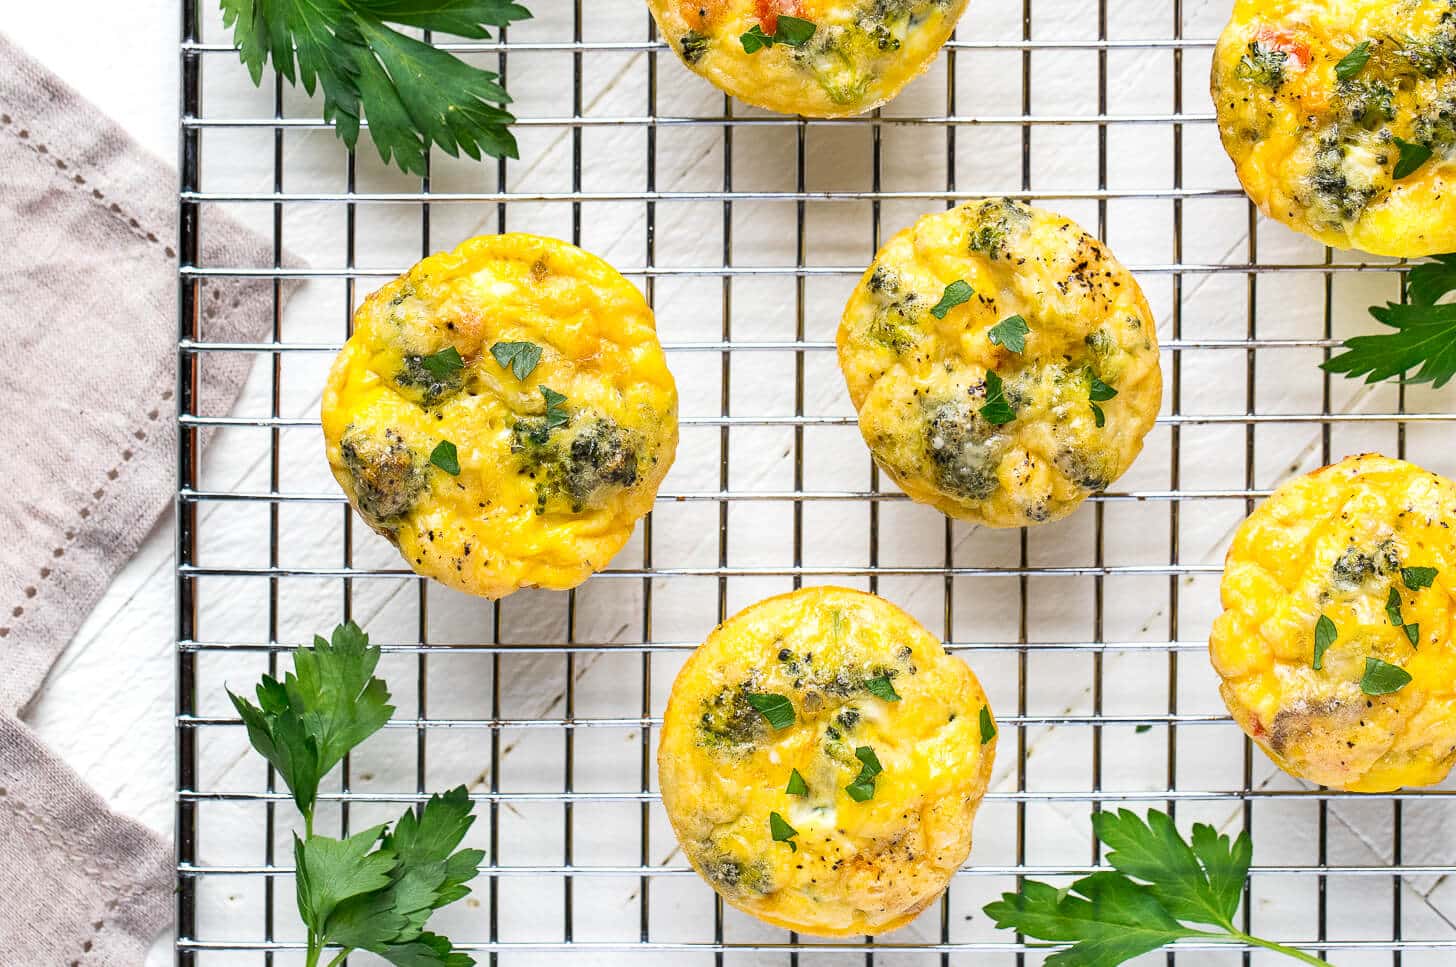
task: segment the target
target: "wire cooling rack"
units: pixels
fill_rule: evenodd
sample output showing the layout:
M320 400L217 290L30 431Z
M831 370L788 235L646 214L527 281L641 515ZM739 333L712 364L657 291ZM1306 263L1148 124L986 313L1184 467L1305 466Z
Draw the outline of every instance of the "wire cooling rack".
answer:
M210 6L183 0L181 56L177 794L178 964L301 964L302 940L291 901L291 803L247 745L221 689L245 689L291 645L352 616L380 642L399 713L322 794L320 829L341 832L384 819L462 781L479 804L472 840L488 853L474 896L442 913L440 926L484 963L781 964L1036 964L1046 955L988 924L979 907L1028 875L1063 881L1101 862L1086 818L1095 809L1156 807L1256 835L1244 926L1353 964L1451 964L1455 944L1450 787L1363 797L1308 787L1279 774L1226 717L1203 651L1225 545L1235 525L1279 480L1355 451L1380 449L1450 473L1451 396L1403 385L1364 389L1317 370L1339 339L1367 325L1363 306L1401 294L1399 265L1327 251L1257 217L1218 148L1205 86L1211 47L1230 4L1129 0L976 0L936 67L881 113L842 121L803 121L744 109L682 70L637 0L545 0L501 42L442 45L505 75L518 100L523 160L476 163L435 156L429 178L410 179L336 145L314 101L270 78L254 91ZM647 292L683 396L683 447L654 512L610 570L569 595L523 592L493 606L426 584L351 516L323 466L316 407L323 374L361 296L420 257L482 230L557 234L606 255ZM978 671L1004 730L996 776L976 823L977 848L942 900L910 927L874 941L823 942L772 929L724 907L678 854L655 791L655 731L676 667L717 620L766 594L827 581L878 591L910 609ZM1134 471L1067 521L1022 533L972 529L910 503L872 469L834 365L833 330L848 289L881 242L920 213L983 194L1010 194L1077 216L1139 274L1159 317L1167 388L1162 414ZM270 287L275 309L268 335L254 343L209 336L209 285L225 279ZM273 239L271 263L244 265L205 255L209 223L225 212ZM222 359L254 362L245 401L229 416L207 416L200 375ZM1264 954L1202 946L1145 958L1183 964L1248 964Z

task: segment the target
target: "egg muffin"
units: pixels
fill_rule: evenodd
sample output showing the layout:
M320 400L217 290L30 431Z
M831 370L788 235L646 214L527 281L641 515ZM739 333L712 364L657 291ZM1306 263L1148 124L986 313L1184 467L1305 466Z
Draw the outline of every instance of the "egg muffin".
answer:
M352 505L369 526L395 544L414 571L464 591L495 599L527 586L570 589L606 566L653 504L657 489L673 461L677 440L677 393L655 330L654 316L640 292L602 259L558 240L518 234L478 237L423 261L367 298L355 313L353 334L334 362L323 397L322 419L329 465Z
M1224 611L1213 625L1209 650L1225 702L1238 724L1288 773L1335 789L1376 792L1440 782L1456 760L1456 648L1452 641L1453 590L1456 586L1456 484L1404 461L1364 454L1290 481L1278 489L1238 530L1228 556L1221 589Z
M970 669L904 611L875 596L845 588L820 587L778 596L749 607L719 626L688 660L674 682L665 715L658 756L661 798L689 862L729 904L772 924L820 936L882 933L905 925L936 899L969 853L973 817L990 778L997 730L986 698Z
M960 519L995 527L1013 527L1057 520L1121 475L1137 455L1161 405L1162 379L1154 319L1138 283L1101 243L1061 216L1007 199L991 199L926 216L885 244L852 292L838 332L839 359L864 438L880 467L912 498Z
M647 0L660 31L687 66L725 92L748 103L784 114L837 117L868 112L889 100L929 66L951 34L968 0Z
M1399 257L1417 257L1456 250L1456 0L1240 0L1214 52L1212 85L1221 137L1247 192L1265 214L1328 245Z

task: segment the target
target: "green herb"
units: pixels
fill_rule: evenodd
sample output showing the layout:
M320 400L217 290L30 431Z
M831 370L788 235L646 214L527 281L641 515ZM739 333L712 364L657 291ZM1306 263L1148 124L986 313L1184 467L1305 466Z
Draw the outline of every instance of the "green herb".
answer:
M409 809L390 827L378 824L344 840L313 834L318 782L351 750L383 726L393 712L386 684L373 675L381 653L355 623L337 626L328 642L317 636L312 647L294 651L294 670L281 683L266 675L257 687L259 706L228 693L245 724L251 745L279 771L304 820L305 836L294 836L296 903L307 934L306 967L318 967L326 948L340 948L330 964L342 963L353 950L370 951L395 964L419 967L470 967L475 961L445 937L424 930L432 912L470 894L465 884L476 876L485 852L474 849L456 850L474 821L469 797L464 785L429 799L418 815Z
M452 476L458 476L460 472L457 449L454 443L443 439L434 449L430 456L430 463Z
M987 371L985 384L986 392L986 402L979 411L982 418L993 425L1000 426L1011 422L1016 419L1016 412L1004 396L1004 384L1000 376L994 371Z
M542 385L538 387L546 404L545 427L547 431L565 425L569 420L569 415L564 408L567 398L564 394L559 393L546 386Z
M1395 136L1394 140L1400 152L1399 157L1393 173L1393 179L1399 181L1409 177L1415 173L1433 157L1434 152L1430 146L1417 142L1410 142Z
M1246 831L1233 840L1204 824L1194 824L1191 844L1180 836L1170 816L1154 810L1143 819L1126 810L1093 814L1094 832L1111 850L1106 858L1112 867L1075 881L1067 891L1039 881L1025 881L1019 893L1007 893L984 909L1000 928L1017 930L1036 940L1073 945L1047 958L1046 967L1111 967L1183 939L1226 941L1264 948L1318 967L1330 967L1326 962L1301 951L1249 935L1234 926L1252 859L1252 842ZM1188 922L1218 927L1217 931L1187 926Z
M845 790L849 796L857 802L863 802L873 798L875 791L875 778L882 773L883 769L873 749L868 746L860 746L855 749L855 755L863 765L856 779Z
M1135 734L1145 734L1151 731L1152 726L1148 724L1144 724L1135 727Z
M1315 633L1315 640L1312 664L1313 670L1322 670L1322 663L1325 652L1337 640L1338 630L1333 621L1325 615L1321 614L1316 624Z
M983 705L980 710L979 717L980 739L982 747L997 736L998 732L988 705Z
M1438 569L1429 567L1410 567L1401 569L1402 582L1410 591L1418 591L1432 587L1438 574Z
M491 346L491 354L501 367L510 369L517 380L524 381L534 370L542 358L543 347L528 341L515 342L498 342Z
M1398 692L1412 681L1412 676L1401 667L1373 657L1367 657L1364 671L1360 684L1361 691L1368 696L1379 696Z
M1095 403L1088 403L1093 413L1095 425L1099 428L1104 428L1106 423L1106 418L1105 413L1101 407Z
M420 357L420 363L424 369L441 382L448 382L463 368L464 362L457 349L452 346L427 356Z
M773 841L786 843L790 846L792 851L797 852L797 844L793 842L793 838L799 834L778 812L771 812L769 819L770 830Z
M1021 315L1013 315L994 326L989 330L988 337L993 344L1001 346L1012 352L1020 354L1025 351L1025 337L1029 334L1030 330L1028 325Z
M496 74L478 68L390 26L427 30L473 39L490 39L489 27L503 27L532 15L523 5L507 0L356 0L220 0L224 26L231 28L242 60L257 86L268 63L290 84L301 83L309 96L322 87L324 120L335 122L336 135L352 150L356 145L364 118L381 159L422 177L428 172L428 154L433 144L451 155L518 157L517 144L508 126L516 119L502 107L511 100Z
M866 679L865 684L866 688L874 695L886 701L893 702L898 702L902 699L895 690L889 677L882 675L874 678Z
M796 717L793 705L786 696L774 693L747 693L747 699L752 707L762 714L775 730L781 730L789 727L795 723Z
M1404 623L1401 612L1402 606L1402 599L1399 590L1393 586L1389 590L1388 598L1385 608L1388 619L1394 627L1403 627Z
M974 297L975 291L969 284L962 280L956 280L946 286L940 301L929 310L935 318L941 320L945 319L951 309L966 303Z
M1349 81L1358 76L1370 60L1372 41L1366 41L1359 44L1343 57L1335 68L1336 77L1341 81Z
M1406 379L1414 383L1432 383L1438 390L1456 376L1456 304L1438 305L1439 300L1456 289L1456 254L1448 254L1412 269L1409 276L1410 303L1371 307L1370 312L1375 319L1397 331L1351 338L1344 343L1345 351L1322 364L1324 370L1353 377L1365 376L1370 384L1418 370Z
M1103 381L1096 375L1089 372L1089 399L1093 402L1104 402L1109 401L1118 395L1118 391L1113 387Z
M786 790L786 794L800 797L807 796L809 791L806 782L796 768L791 770L791 773Z
M817 26L809 21L789 16L779 15L775 33L771 35L765 33L760 25L756 24L741 36L740 40L746 54L752 54L778 44L794 47L801 47L811 39L817 30Z
M1419 648L1420 628L1419 623L1408 623L1403 626L1403 630L1413 647Z

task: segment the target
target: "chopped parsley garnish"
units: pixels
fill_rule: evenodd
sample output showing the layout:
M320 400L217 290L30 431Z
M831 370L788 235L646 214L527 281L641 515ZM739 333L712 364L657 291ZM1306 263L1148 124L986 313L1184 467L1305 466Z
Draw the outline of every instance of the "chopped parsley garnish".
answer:
M793 838L799 834L778 812L771 812L769 818L769 823L772 840L776 842L782 842L788 844L795 853L797 850L797 844L793 842Z
M1335 68L1336 77L1341 81L1348 81L1353 79L1361 73L1370 59L1372 42L1367 40L1361 43L1354 48L1341 59Z
M765 33L760 24L756 24L739 38L746 54L753 54L777 44L798 48L807 43L817 31L817 26L810 21L790 16L780 15L777 20L777 29L772 35Z
M1089 405L1093 413L1095 423L1098 428L1105 427L1106 421L1105 412L1098 404L1115 398L1119 393L1116 389L1103 381L1089 369L1087 372L1089 380Z
M1322 663L1325 652L1337 640L1338 634L1337 628L1333 621L1321 613L1315 628L1315 640L1312 664L1313 670L1322 670Z
M962 280L956 280L946 286L939 302L929 310L936 319L944 320L951 309L969 302L975 295L974 289L966 282Z
M865 680L865 687L874 695L886 701L897 702L902 699L895 690L889 676L882 675Z
M747 700L769 723L776 730L781 730L789 727L795 723L796 717L793 705L786 696L774 693L747 693Z
M1397 181L1404 180L1414 174L1428 162L1434 155L1433 148L1423 143L1407 141L1396 136L1394 140L1399 150L1399 157L1393 173L1393 179Z
M437 380L444 382L451 380L464 366L464 362L457 349L451 346L432 354L419 358L420 365Z
M986 394L986 402L979 411L982 418L993 425L1000 426L1016 420L1016 412L1004 395L1004 384L1000 376L994 371L987 371L985 384Z
M516 341L514 342L497 342L491 348L491 353L500 366L511 370L517 380L525 381L534 370L542 358L543 347L528 341Z
M1146 734L1152 730L1152 726L1149 724L1143 724L1135 727L1135 734Z
M1402 605L1402 599L1398 589L1393 586L1389 590L1388 598L1385 608L1388 619L1393 626L1402 627L1404 623L1401 611Z
M1432 587L1438 574L1438 569L1429 567L1410 567L1401 569L1402 580L1408 590L1417 591Z
M1361 691L1368 696L1379 696L1398 692L1412 681L1412 676L1403 668L1372 657L1367 657L1364 672L1360 684Z
M1388 303L1368 310L1376 320L1396 331L1355 337L1344 342L1344 352L1323 363L1322 369L1353 378L1363 376L1371 383L1414 372L1404 378L1413 383L1429 383L1438 390L1456 376L1456 304L1438 304L1443 297L1456 290L1456 254L1437 256L1435 261L1415 266L1409 273L1409 304Z
M863 802L873 798L875 791L875 778L884 771L874 751L870 746L860 746L855 749L855 755L862 764L861 771L853 782L846 787L847 794L857 802Z
M430 463L449 474L457 477L461 472L458 460L458 453L455 444L447 440L442 440L434 449L430 456Z
M802 797L807 796L809 791L806 782L796 768L791 770L791 774L785 791L787 795L797 796Z
M569 420L569 415L564 408L567 398L564 394L559 393L546 386L542 385L538 387L546 403L545 426L547 431L565 425Z
M994 326L989 330L988 337L990 342L1018 354L1025 353L1025 338L1031 330L1023 317L1019 315L1013 315Z
M1417 623L1409 623L1402 626L1402 629L1413 647L1418 648L1420 636L1420 625Z
M983 746L989 743L998 733L990 711L989 706L983 705L980 710L979 717L980 741Z

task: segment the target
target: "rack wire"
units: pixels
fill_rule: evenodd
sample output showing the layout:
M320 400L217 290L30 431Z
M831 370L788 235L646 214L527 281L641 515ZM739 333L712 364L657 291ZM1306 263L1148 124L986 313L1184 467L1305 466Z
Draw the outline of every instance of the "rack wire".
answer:
M1101 864L1085 815L1124 804L1256 831L1256 860L1243 922L1348 963L1450 964L1456 938L1442 889L1456 853L1438 834L1453 786L1362 796L1304 786L1279 776L1210 696L1203 637L1221 566L1201 528L1234 524L1287 473L1375 446L1405 457L1410 436L1433 469L1450 456L1424 445L1449 433L1451 397L1406 387L1354 397L1322 374L1312 396L1270 394L1291 358L1315 367L1348 328L1349 281L1397 292L1402 265L1274 240L1232 181L1189 180L1191 131L1205 149L1212 118L1191 63L1206 64L1217 23L1179 1L1144 4L1136 35L1106 0L977 1L910 109L824 122L763 115L718 96L713 110L658 109L685 75L637 0L537 3L559 32L440 44L526 85L539 57L569 62L553 95L522 106L519 129L528 146L565 138L567 184L550 191L512 178L530 161L483 163L480 184L428 176L412 187L381 176L374 158L341 151L342 187L291 184L292 139L324 131L316 107L271 80L271 108L214 93L237 83L235 52L200 0L182 2L177 543L177 964L301 964L301 937L293 927L289 803L270 770L249 769L241 727L220 692L275 669L304 621L370 615L401 710L378 739L384 754L355 753L320 802L340 833L424 800L429 791L467 781L481 817L473 834L488 859L449 932L483 963L1039 964L1045 953L987 924L978 907L1028 877L1069 878ZM348 333L358 297L413 259L361 265L370 216L381 209L417 211L418 257L459 241L438 225L467 210L499 232L566 205L559 234L578 244L623 204L639 208L632 261L618 265L654 301L670 362L710 387L703 406L683 411L684 452L638 538L612 567L576 593L518 595L537 615L526 622L514 601L469 605L415 577L372 543L324 474L298 485L294 462L322 463L308 390ZM916 613L976 669L999 711L1002 761L977 823L977 848L943 899L911 928L883 938L827 943L767 928L723 907L674 850L655 788L654 735L673 671L710 626L763 593L830 580L917 602ZM991 192L1075 209L1102 239L1138 204L1165 218L1165 257L1129 261L1162 305L1166 402L1140 467L1065 525L993 536L927 513L881 481L860 444L852 413L820 393L834 350L820 306L858 277L865 261L815 259L816 217L828 206L866 206L865 260L916 205L926 210ZM241 279L272 287L274 311L268 336L249 343L208 338L206 284ZM209 217L241 210L273 238L268 265L213 264L202 254ZM258 411L205 417L201 375L211 358L252 358ZM713 188L663 186L662 143L681 132L710 134L721 169ZM668 216L691 206L719 222L718 264L677 262L664 240ZM600 185L586 138L602 131L640 139L640 183ZM1165 178L1129 186L1118 174L1120 131L1149 130L1167 147ZM820 187L811 145L820 136L855 138L867 185ZM1080 57L1095 101L1084 110L1046 107L1044 57ZM1038 179L1046 131L1090 135L1092 167L1075 180ZM786 137L788 186L735 185L735 165L762 135ZM1124 111L1116 57L1158 57L1165 107ZM904 188L891 154L905 131L938 137L939 184ZM611 67L639 78L646 103L626 113L600 113L588 79ZM1019 102L983 102L961 77L991 55L1014 62ZM291 288L340 286L344 311L301 331L289 320ZM793 234L783 257L760 263L745 251L743 210L771 212L775 232ZM992 131L1010 132L1018 177L988 187L972 162ZM297 265L285 235L316 213L332 222L333 256ZM1313 284L1317 293L1295 326L1267 320L1269 291ZM754 406L755 367L779 364L792 391L779 413ZM1182 964L1252 963L1259 953L1188 944L1154 958ZM721 324L683 339L661 303L683 306L683 290ZM768 486L734 469L765 439L785 450ZM1200 242L1209 218L1243 233L1223 257L1209 257ZM628 9L637 38L591 36L596 15ZM270 185L214 185L207 171L221 163L267 177ZM229 447L261 454L247 474L209 472ZM854 514L864 541L851 553L823 534ZM1012 29L991 40L977 30L983 8L997 8ZM1221 286L1233 319L1205 318L1204 290ZM203 145L215 137L258 137L242 158ZM788 540L765 555L743 534L782 527ZM674 549L686 530L712 538L701 560ZM753 285L785 283L765 325ZM1227 382L1217 406L1202 391L1210 373ZM1156 600L1142 625L1127 621L1139 598ZM1087 36L1061 36L1055 19L1065 17ZM1156 550L1151 556L1123 538L1129 528ZM470 622L464 633L441 632L454 614ZM1194 18L1207 36L1184 36Z

